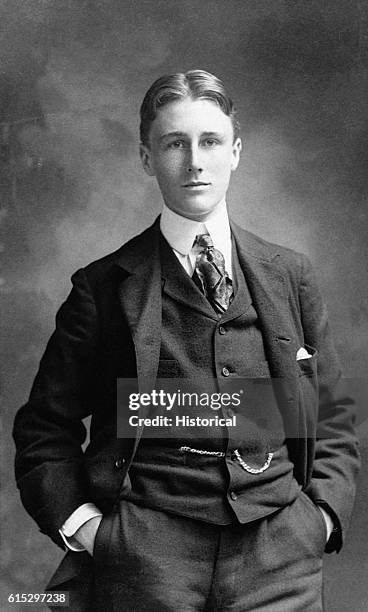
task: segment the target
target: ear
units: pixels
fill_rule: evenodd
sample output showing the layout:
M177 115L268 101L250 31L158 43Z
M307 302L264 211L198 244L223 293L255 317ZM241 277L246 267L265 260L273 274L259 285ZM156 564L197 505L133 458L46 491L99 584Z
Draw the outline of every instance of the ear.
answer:
M231 170L234 171L237 169L239 162L240 158L240 154L242 150L242 142L240 137L239 137L237 138L236 138L233 144L232 155Z
M141 143L139 148L140 156L143 168L148 175L151 176L155 176L155 172L153 166L151 150L150 150L149 146L145 145Z

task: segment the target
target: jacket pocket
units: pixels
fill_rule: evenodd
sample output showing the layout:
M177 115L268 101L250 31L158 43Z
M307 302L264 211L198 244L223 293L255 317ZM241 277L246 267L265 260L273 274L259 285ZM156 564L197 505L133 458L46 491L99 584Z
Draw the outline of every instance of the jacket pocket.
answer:
M301 489L299 496L307 511L312 520L313 535L315 536L315 541L317 545L317 551L323 554L327 541L327 528L325 520L321 511L317 504Z
M311 356L310 357L297 360L297 364L299 367L299 376L313 377L317 375L317 364L318 352L315 348L305 344L305 348Z
M106 515L103 515L96 532L94 541L92 558L93 557L94 560L99 553L101 551L99 550L104 548L105 540L105 536L104 538L105 533L106 521Z
M118 514L114 509L113 511L103 516L96 533L94 543L92 556L94 566L98 565L99 568L104 567L104 568L110 565L111 557L111 537L114 527L116 527L115 518L118 518Z

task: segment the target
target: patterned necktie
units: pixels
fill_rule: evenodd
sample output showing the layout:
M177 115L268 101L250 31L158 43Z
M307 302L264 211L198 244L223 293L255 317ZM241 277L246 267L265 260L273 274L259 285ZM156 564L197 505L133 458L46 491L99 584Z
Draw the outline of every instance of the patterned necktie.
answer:
M214 247L212 240L209 234L202 234L197 236L193 246L198 245L201 249L196 259L196 265L195 270L199 278L204 294L214 308L216 312L223 314L228 308L233 295L232 282L225 270L225 261L222 253Z

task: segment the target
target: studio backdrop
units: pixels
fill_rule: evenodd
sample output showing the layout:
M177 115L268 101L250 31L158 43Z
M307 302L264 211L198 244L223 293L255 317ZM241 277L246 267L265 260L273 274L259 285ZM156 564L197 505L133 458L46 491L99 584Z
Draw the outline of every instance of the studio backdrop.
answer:
M46 342L52 330L56 310L70 290L70 275L78 268L116 248L150 224L160 211L161 201L155 182L143 173L138 154L138 109L147 87L161 74L200 68L220 76L236 103L243 139L243 154L227 200L233 218L243 227L271 241L302 251L313 261L328 309L336 343L346 376L363 382L358 384L361 408L358 430L364 460L351 530L342 553L325 557L326 612L362 612L368 609L368 520L367 507L368 427L364 417L364 383L368 368L367 242L368 150L368 3L357 0L68 0L4 0L0 8L0 85L1 375L2 432L0 530L1 610L24 610L6 601L10 593L41 592L63 553L43 535L22 508L13 475L14 448L10 433L15 412L25 402Z

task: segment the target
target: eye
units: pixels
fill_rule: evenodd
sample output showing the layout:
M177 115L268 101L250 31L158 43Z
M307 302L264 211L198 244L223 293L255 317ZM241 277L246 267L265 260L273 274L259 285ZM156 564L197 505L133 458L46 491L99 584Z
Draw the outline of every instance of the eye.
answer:
M171 149L180 149L184 147L184 142L181 140L176 140L169 143L168 144L168 148Z
M214 138L207 138L206 140L205 138L204 145L207 147L214 147L217 143L218 145L218 140L217 140Z

